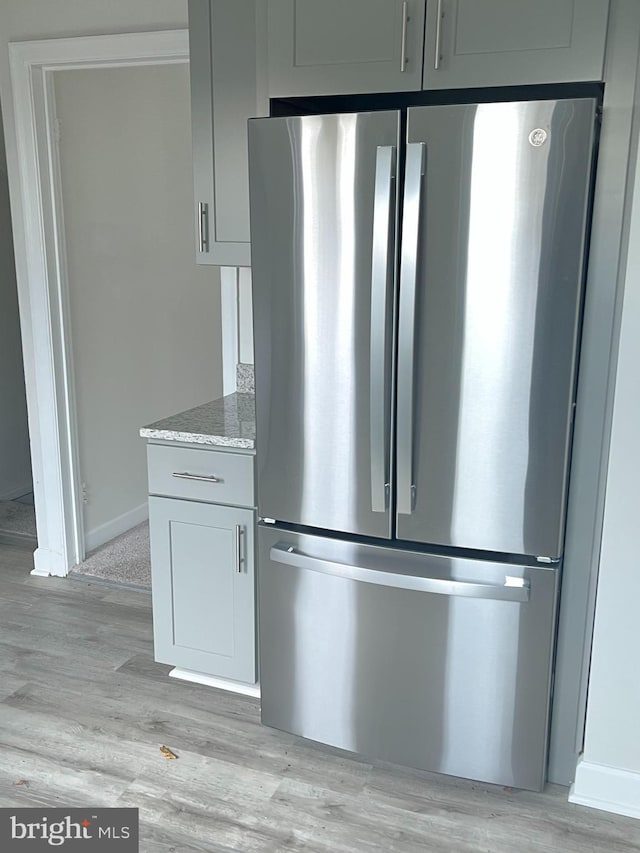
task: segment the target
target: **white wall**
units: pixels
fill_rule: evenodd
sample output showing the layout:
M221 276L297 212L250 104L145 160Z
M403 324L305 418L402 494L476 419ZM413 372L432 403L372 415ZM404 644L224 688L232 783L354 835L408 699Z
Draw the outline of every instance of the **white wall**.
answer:
M14 498L31 491L31 468L26 404L15 271L5 153L2 132L2 118L0 114L0 500Z
M251 268L224 267L220 269L221 277L221 292L223 337L223 384L224 394L230 394L236 390L236 367L237 363L254 364L252 294Z
M87 547L92 548L141 519L147 504L146 448L137 431L142 425L222 395L220 292L218 269L196 266L193 255L191 150L188 64L66 71L55 74L56 107L60 130L60 155L66 239L81 478L87 485L88 501L84 510Z
M240 362L254 364L253 334L252 295L252 280L250 268L240 268L238 286L238 353Z
M570 799L576 802L640 818L640 551L638 544L640 511L640 160L636 172L617 370L603 532L588 699L584 753L578 768Z

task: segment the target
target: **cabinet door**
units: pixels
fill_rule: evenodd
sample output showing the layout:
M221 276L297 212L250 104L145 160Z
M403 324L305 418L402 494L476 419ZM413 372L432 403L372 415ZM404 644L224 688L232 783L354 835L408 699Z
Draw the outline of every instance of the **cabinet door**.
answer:
M247 119L259 114L257 103L256 62L257 40L255 1L251 0L189 0L189 17L195 225L196 262L204 264L250 266L247 134Z
M149 497L151 545L154 642L155 660L204 673L251 683L256 681L254 574L254 511L167 498Z
M423 88L434 89L602 80L604 52L609 2L605 0L428 0Z
M420 90L422 65L425 0L313 0L268 0L268 52L270 97Z

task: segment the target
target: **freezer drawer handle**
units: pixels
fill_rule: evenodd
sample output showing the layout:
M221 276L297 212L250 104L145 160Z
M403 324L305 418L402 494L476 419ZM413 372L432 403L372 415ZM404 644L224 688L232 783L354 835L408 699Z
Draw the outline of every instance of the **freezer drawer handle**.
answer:
M528 581L523 580L521 585L515 586L513 577L505 577L505 585L480 584L446 579L415 576L376 570L313 557L296 550L290 543L280 542L270 548L270 559L278 563L362 582L402 589L452 596L513 602L528 602L530 595L530 585Z
M415 507L416 489L413 480L413 422L415 370L415 324L422 190L425 167L426 143L409 143L407 147L404 195L404 216L401 257L399 316L397 404L397 512L403 514L410 515Z
M394 146L378 146L376 156L371 283L370 349L370 457L371 479L371 507L373 512L383 512L387 510L390 485L388 481L389 451L387 443L387 417L389 372L387 355L390 351L389 304L389 281L393 274L392 266L394 209L392 204L396 159L396 150Z
M172 476L176 478L183 479L207 482L214 483L221 483L222 480L212 475L209 476L205 475L199 475L191 474L187 472L173 472Z

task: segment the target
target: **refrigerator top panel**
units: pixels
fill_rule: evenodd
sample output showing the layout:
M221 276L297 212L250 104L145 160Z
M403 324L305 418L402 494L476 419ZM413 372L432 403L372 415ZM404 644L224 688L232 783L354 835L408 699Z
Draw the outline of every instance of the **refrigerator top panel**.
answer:
M391 393L397 187L396 174L400 124L398 112L257 119L249 122L250 190L256 387L258 514L289 523L386 538L391 536Z
M409 110L400 285L397 440L398 471L397 534L399 539L526 555L560 557L574 396L575 371L595 122L595 100L571 100L426 107Z

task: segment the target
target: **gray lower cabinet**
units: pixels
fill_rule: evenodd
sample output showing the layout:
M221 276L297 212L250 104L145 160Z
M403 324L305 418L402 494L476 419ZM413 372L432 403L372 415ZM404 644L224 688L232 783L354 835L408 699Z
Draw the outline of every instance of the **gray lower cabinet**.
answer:
M427 11L423 85L425 89L496 86L581 81L597 81L602 80L609 0L428 0Z
M198 263L228 266L250 266L249 200L248 183L247 118L267 113L265 73L261 70L263 43L266 38L266 11L254 0L188 0L189 22L192 138L193 149L195 258Z
M151 495L149 499L152 573L154 644L156 660L205 674L251 683L256 681L255 588L254 532L255 516L254 510Z
M305 0L268 0L268 57L270 97L408 91L421 90L425 0Z
M254 455L249 453L194 445L149 442L147 447L148 465L154 637L155 660L198 673L252 684L256 682L255 525Z

